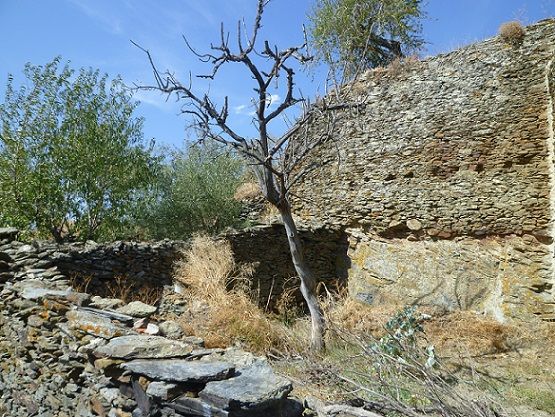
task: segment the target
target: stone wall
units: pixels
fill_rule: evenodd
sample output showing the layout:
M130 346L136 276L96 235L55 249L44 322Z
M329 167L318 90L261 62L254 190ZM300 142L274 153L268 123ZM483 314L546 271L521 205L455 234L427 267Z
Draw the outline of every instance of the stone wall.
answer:
M120 278L137 289L142 287L159 288L172 283L173 264L186 246L186 242L165 240L157 242L117 242L102 244L91 242L83 243L57 244L45 241L26 243L15 240L16 232L8 233L3 229L0 233L0 252L11 258L13 262L9 270L0 268L0 282L13 278L17 279L23 276L42 279L68 279L79 288L106 295L106 285Z
M310 154L298 171L304 178L295 185L293 204L300 218L315 225L342 229L350 234L352 268L350 272L351 287L360 289L360 298L379 299L386 295L404 302L427 301L458 305L451 286L444 283L469 281L467 293L478 280L484 293L463 304L472 308L496 310L499 316L540 316L547 320L555 319L553 256L553 101L555 41L555 20L549 19L528 27L522 44L509 46L498 37L423 61L409 60L402 64L369 72L328 99L337 109L312 113L293 139L289 152L290 156L309 141L325 138ZM438 295L433 298L428 293L432 287Z
M9 269L0 262L0 283L10 279L25 277L51 280L68 279L74 287L97 295L114 296L113 292L129 292L129 297L133 298L144 289L161 290L163 286L171 285L175 261L182 257L182 251L188 247L188 242L164 240L157 242L117 242L102 244L92 242L84 243L59 244L43 241L25 243L14 240L17 232L5 233L0 228L0 253L11 258ZM219 236L231 243L235 259L238 263L252 267L252 279L251 286L253 293L263 306L272 307L284 291L299 287L283 225L262 225L239 231L230 231ZM337 231L308 229L300 232L306 244L306 255L309 265L320 280L332 286L346 284L347 270L350 262L347 256L348 242L345 234ZM300 301L300 294L296 291L295 296Z
M279 299L280 295L286 290L299 287L299 282L292 262L284 226L280 224L261 226L226 234L225 238L230 242L237 262L254 266L252 287L260 302L265 305L270 297L269 307ZM346 284L347 272L351 262L347 256L348 242L345 234L337 231L323 229L313 230L300 230L301 236L305 245L305 254L308 264L319 280L333 287ZM301 301L300 293L296 291L295 296Z

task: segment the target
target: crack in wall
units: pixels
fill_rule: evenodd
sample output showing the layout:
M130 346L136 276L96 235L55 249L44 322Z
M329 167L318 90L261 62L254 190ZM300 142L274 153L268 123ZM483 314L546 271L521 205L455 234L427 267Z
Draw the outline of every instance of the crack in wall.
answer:
M553 239L555 239L555 142L554 121L555 99L555 68L554 64L555 58L555 48L553 51L553 58L547 63L545 79L548 94L547 97L548 102L547 109L547 120L548 136L547 140L548 160L548 164L550 183L550 214L551 219L550 234ZM553 289L555 285L555 242L551 244L551 258L550 262L552 270L551 279L551 286L550 291L555 302L555 293Z

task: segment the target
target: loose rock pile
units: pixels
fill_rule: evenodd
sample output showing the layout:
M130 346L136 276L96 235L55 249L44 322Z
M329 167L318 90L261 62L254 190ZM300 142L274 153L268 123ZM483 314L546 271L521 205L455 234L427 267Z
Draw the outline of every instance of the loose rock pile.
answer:
M288 380L275 374L265 359L237 349L206 349L199 338L184 336L176 322L155 323L148 318L156 311L155 307L138 302L126 304L117 299L109 299L78 292L71 288L68 279L45 259L41 264L40 256L27 265L21 254L26 251L23 244L15 254L10 243L17 232L1 229L0 238L0 416L80 417L99 416L115 417L166 416L299 416L303 405L287 397L293 387Z

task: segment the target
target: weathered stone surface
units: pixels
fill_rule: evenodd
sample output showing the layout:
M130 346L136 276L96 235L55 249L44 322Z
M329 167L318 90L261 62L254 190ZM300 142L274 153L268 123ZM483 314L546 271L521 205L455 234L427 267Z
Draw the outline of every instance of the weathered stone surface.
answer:
M224 362L209 362L169 359L153 360L137 359L121 365L122 368L136 374L140 374L152 379L190 384L205 383L211 381L218 381L227 378L234 373L235 368L231 364Z
M210 404L222 409L231 411L238 410L262 410L274 406L291 392L292 388L291 382L281 376L275 375L267 363L261 362L257 362L251 366L241 370L240 375L223 381L211 382L206 385L205 389L198 394L200 398Z
M415 219L408 219L406 223L407 227L412 231L418 231L422 229L422 225L421 222Z
M260 410L234 410L230 411L221 409L210 405L197 398L193 398L189 396L185 395L178 398L173 402L168 404L175 410L188 416L211 417L301 417L303 409L303 405L296 401L287 399L278 402L272 407Z
M19 292L21 297L28 300L36 300L48 297L54 297L67 298L73 291L69 286L61 284L52 283L34 279L27 279L29 280L20 281L14 284L13 289Z
M113 311L107 310L98 309L89 307L81 307L80 310L84 311L104 317L112 320L116 320L129 325L133 325L134 318L131 316Z
M149 384L146 391L146 394L153 397L159 398L163 400L169 400L176 396L181 390L177 384L170 383L162 381L154 381Z
M90 306L95 308L102 309L114 309L119 307L123 305L125 303L121 300L116 298L105 298L98 296L95 296L91 297L91 302Z
M230 413L228 411L218 408L206 403L199 399L186 395L180 397L173 402L168 404L171 408L187 416L216 417L230 417Z
M113 339L106 345L101 347L94 351L95 356L100 357L107 357L125 359L154 359L186 357L193 351L193 346L189 344L178 341L172 340L159 336L153 336L134 335L118 337Z
M79 310L71 310L66 313L68 324L70 329L79 330L86 333L106 339L110 339L119 336L128 335L132 333L130 329L115 323L108 318L91 312Z
M174 339L178 339L184 335L184 333L181 327L177 322L169 320L170 321L165 321L159 324L159 328L163 336Z
M132 301L124 306L117 309L117 312L135 317L147 317L155 313L157 309L156 307L146 304L140 301Z

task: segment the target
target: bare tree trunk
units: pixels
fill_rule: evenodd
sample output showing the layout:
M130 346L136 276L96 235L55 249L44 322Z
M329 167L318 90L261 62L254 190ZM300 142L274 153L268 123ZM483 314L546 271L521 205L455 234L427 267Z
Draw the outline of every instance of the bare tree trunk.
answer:
M308 306L311 318L311 349L314 351L321 351L324 347L324 338L325 322L322 310L319 303L317 295L317 282L304 257L304 253L302 243L295 223L293 219L289 203L286 199L278 208L286 230L290 250L293 263L296 271L300 278L301 283L300 290Z

